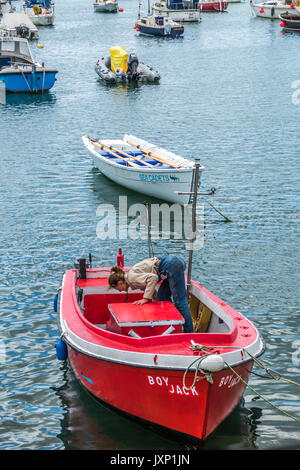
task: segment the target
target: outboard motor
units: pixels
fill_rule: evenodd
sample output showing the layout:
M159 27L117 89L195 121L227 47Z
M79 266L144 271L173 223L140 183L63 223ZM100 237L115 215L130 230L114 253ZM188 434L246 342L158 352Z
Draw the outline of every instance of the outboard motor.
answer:
M130 53L127 61L128 69L127 75L128 73L128 79L132 81L137 81L139 77L139 74L137 70L138 66L138 59L135 53Z
M22 24L16 28L17 35L22 38L28 39L30 34L30 30L29 29L26 25Z

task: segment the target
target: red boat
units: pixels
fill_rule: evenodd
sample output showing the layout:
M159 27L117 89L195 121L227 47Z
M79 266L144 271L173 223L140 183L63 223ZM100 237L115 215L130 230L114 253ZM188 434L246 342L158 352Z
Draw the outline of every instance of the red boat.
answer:
M211 1L203 0L198 2L198 8L203 11L216 11L221 12L225 11L228 7L228 2L226 1L221 1L219 2L215 1Z
M191 283L191 307L196 333L182 333L184 319L171 302L153 302L139 306L132 303L143 297L143 291L130 291L126 294L108 287L109 268L81 268L65 271L61 287L58 291L56 308L59 314L59 326L61 333L60 346L65 348L66 355L59 358L68 360L78 380L94 397L116 409L147 421L201 440L206 439L232 411L242 398L253 364L253 358L263 354L263 342L256 328L243 316L195 281Z

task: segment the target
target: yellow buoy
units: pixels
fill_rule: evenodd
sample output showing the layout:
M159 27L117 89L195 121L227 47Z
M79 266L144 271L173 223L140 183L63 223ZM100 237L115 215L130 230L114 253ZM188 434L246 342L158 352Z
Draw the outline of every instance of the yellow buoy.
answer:
M36 46L39 48L43 48L44 46L44 44L40 43Z

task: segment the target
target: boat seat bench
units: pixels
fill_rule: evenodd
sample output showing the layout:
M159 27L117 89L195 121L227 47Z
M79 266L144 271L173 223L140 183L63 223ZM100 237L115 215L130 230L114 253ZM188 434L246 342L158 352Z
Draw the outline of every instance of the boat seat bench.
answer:
M110 312L108 308L108 304L124 302L125 304L126 298L126 293L119 293L117 294L113 293L108 294L89 294L84 296L84 316L90 323L95 324L104 324L110 320ZM133 302L139 300L143 297L143 292L137 293L129 293L127 300L129 302Z

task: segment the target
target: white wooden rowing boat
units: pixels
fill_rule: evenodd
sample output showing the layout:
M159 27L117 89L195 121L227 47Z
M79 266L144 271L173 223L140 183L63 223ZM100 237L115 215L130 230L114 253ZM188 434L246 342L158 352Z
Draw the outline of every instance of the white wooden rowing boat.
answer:
M93 163L106 177L117 183L130 189L156 198L175 203L186 204L190 202L190 194L176 194L179 192L191 192L193 183L193 178L194 162L146 141L138 138L132 135L125 134L122 140L105 140L93 139L87 136L82 137L84 144L91 153L93 157ZM199 177L204 169L202 165L200 167Z

